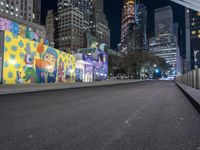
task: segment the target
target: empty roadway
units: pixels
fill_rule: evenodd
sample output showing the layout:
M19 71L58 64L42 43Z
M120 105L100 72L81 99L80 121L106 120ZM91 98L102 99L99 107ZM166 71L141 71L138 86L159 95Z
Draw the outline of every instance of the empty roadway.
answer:
M0 96L0 150L200 150L200 116L184 95L174 83L170 81L150 81L148 82L134 83L121 85L65 90L46 92L42 92L12 95Z

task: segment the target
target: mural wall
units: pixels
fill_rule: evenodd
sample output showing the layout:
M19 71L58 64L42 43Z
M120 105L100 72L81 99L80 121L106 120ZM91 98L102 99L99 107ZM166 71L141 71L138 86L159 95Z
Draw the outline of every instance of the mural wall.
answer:
M44 42L47 46L49 43L48 41L45 37L45 39L41 37L38 37L40 36L36 33L30 30L30 28L24 25L20 24L17 23L8 19L0 17L0 30L4 31L8 31L14 33L14 34L19 35L23 37L27 38L31 40L34 40L38 42L39 42L41 39L45 41Z
M95 53L90 55L86 54L83 55L83 60L92 64L93 64L94 68L93 68L95 80L106 80L108 76L108 54L100 49L98 48L97 48ZM95 58L94 55L94 54L96 54Z
M3 84L11 84L34 83L45 83L68 82L75 82L75 57L71 55L53 48L47 46L42 43L39 43L28 39L21 36L17 36L16 34L6 31L4 38L4 48L3 71Z

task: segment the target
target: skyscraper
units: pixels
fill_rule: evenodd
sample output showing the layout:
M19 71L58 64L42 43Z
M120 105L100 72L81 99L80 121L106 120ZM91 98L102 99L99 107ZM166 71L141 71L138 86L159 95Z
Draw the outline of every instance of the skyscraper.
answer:
M173 32L173 11L171 7L169 6L165 6L167 7L163 7L155 10L155 15L154 19L155 27L155 36L157 36L163 34L172 34Z
M90 19L91 21L92 5L91 0L58 0L57 7L58 5L58 10L54 15L54 20L52 19L53 15L51 13L47 15L46 22L46 26L52 27L53 25L55 28L56 32L52 33L52 29L51 28L47 29L48 37L52 44L53 42L55 46L55 47L64 51L76 52L77 49L80 48L86 47L87 44L86 39L86 34L87 32L91 32Z
M121 37L121 47L123 48L120 50L124 53L126 53L131 50L141 50L146 49L146 51L148 47L147 40L147 34L146 36L147 28L147 11L145 5L140 3L136 3L136 1L134 0L124 0L124 5L122 13L122 18Z
M40 24L41 24L41 0L33 0L33 19L34 17L33 22Z
M93 7L97 8L95 10L100 12L104 12L104 0L95 0L95 6Z
M56 39L56 48L57 48L63 51L74 52L79 48L83 48L85 39L84 36L84 14L78 9L72 6L69 6L59 11L57 15L57 20L56 28L57 32Z
M135 16L134 18L135 12L135 1L133 0L124 0L124 4L122 12L122 20L121 24L122 22L121 33L121 39L122 51L127 47L127 43L125 42L125 38L126 38L129 32L135 23Z
M147 33L147 10L145 5L143 4L137 4L136 6L135 17L136 19L135 20L138 27L139 32L141 40L142 43L141 48L147 50L148 48Z
M58 14L61 10L62 13L62 9L64 9L70 6L75 7L73 8L77 9L83 13L84 17L84 30L88 32L90 32L91 27L90 24L92 12L93 9L92 0L58 0Z
M55 36L56 38L55 33L56 23L54 11L53 10L49 10L47 14L46 21L46 31L48 34L47 33L47 38L49 42L49 45L53 47L55 47Z
M195 51L200 50L200 12L195 11L188 9L186 9L186 34L187 32L186 41L186 57L187 71L189 71L194 68L195 64L194 53ZM200 62L200 60L196 60L198 61L199 64Z
M93 6L93 10L91 22L92 35L96 37L97 41L100 43L104 43L108 45L110 48L110 29L108 25L108 20L107 22L106 16L104 12L104 1L102 0L93 0L92 4Z
M18 18L19 18L32 22L39 24L40 24L41 20L41 0L0 0L0 11L6 13L8 15L14 16Z
M155 55L165 59L167 63L171 65L171 69L176 72L179 73L177 69L177 67L181 63L176 61L178 61L177 58L180 58L180 50L178 44L177 38L174 34L173 16L173 12L171 7L169 6L165 6L167 7L160 8L155 10L154 12L155 18L154 22L155 26L155 37L149 39L149 48Z
M104 5L103 0L58 0L58 12L54 14L55 18L53 22L52 19L52 15L50 14L49 13L46 19L46 26L52 27L54 23L56 31L54 34L54 38L52 38L52 29L48 29L49 40L55 39L55 42L52 41L52 43L55 43L55 47L65 51L66 50L71 50L75 52L79 48L87 47L88 45L87 38L89 34L95 36L97 40L97 42L104 43L106 43L109 47L110 45L110 30L108 26L108 22L105 15L103 11Z

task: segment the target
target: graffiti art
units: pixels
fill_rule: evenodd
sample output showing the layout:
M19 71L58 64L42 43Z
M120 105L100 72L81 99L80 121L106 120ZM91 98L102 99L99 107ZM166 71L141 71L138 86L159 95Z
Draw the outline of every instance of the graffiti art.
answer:
M6 31L4 37L4 46L3 69L3 84L30 83L45 83L68 82L75 82L75 58L74 56L45 45L43 43L39 43L28 39L18 35L18 36L10 32Z

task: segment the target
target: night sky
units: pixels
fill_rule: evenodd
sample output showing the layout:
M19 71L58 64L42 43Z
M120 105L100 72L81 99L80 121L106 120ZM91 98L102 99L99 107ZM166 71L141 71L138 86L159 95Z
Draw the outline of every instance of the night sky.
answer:
M109 26L111 30L111 47L114 49L118 48L117 47L117 45L120 41L121 18L122 4L123 4L122 0L105 0L105 12L107 16L107 18L109 22ZM183 31L184 31L185 26L184 25L184 8L168 0L141 0L141 2L143 2L147 8L148 12L148 34L151 35L153 34L154 30L154 17L153 19L154 13L154 9L165 6L170 5L172 6L174 13L174 22L178 22ZM42 16L43 20L45 19L46 13L48 9L55 9L56 7L56 0L42 0ZM182 39L182 43L184 43L184 39ZM44 21L43 22L44 25Z

